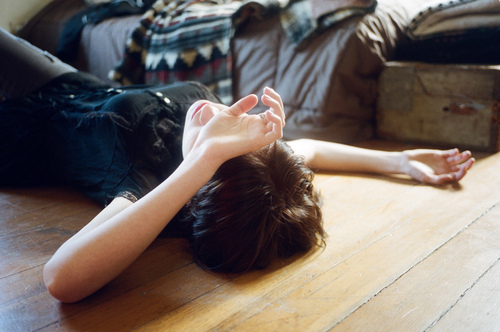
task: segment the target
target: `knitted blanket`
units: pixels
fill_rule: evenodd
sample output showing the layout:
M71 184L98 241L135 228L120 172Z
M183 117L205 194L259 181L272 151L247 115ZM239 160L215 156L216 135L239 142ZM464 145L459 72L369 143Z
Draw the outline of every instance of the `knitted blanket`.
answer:
M124 85L135 84L163 84L191 80L203 83L219 96L226 105L232 103L232 68L231 41L238 26L251 16L262 18L279 13L283 27L290 42L298 46L307 39L338 22L354 15L361 15L374 11L377 4L376 0L301 0L290 2L286 0L222 0L214 1L192 0L157 0L143 16L129 38L124 56L120 63L110 74L110 78Z

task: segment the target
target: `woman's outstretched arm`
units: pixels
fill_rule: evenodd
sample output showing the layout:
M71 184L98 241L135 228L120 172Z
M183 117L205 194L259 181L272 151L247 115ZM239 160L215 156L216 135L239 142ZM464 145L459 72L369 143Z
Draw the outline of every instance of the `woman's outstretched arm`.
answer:
M231 107L214 113L212 119L200 127L198 138L192 148L185 156L184 160L171 176L148 194L133 204L121 198L117 198L85 227L62 245L44 267L44 281L50 293L62 302L76 302L88 296L108 283L124 270L148 247L167 224L184 205L213 175L221 164L229 159L265 146L282 137L282 129L284 122L281 102L276 100L272 91L268 91L262 102L271 108L263 117L244 114L257 104L257 97L253 95L244 98Z
M398 152L383 151L367 149L329 142L307 139L301 139L288 142L296 154L304 155L307 165L314 169L328 171L339 171L362 172L385 174L405 174L423 183L436 184L461 180L472 166L474 161L469 150L461 153L458 149L446 150L417 149Z
M201 167L204 157L190 155L170 177L147 195L135 203L130 204L122 199L116 199L97 216L88 226L71 238L59 248L44 268L44 281L51 295L63 302L76 302L93 293L112 280L126 268L148 247L167 224L198 189L204 185L216 171L207 167Z

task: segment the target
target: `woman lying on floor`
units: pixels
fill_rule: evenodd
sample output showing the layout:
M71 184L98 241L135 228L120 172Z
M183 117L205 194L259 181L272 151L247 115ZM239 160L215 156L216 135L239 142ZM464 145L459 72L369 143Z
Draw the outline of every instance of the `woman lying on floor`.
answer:
M93 293L119 275L147 248L169 223L182 229L190 241L194 259L201 267L223 272L242 272L267 266L272 262L323 244L325 235L318 196L312 186L313 169L405 174L425 183L438 184L462 179L474 162L469 151L414 150L401 152L383 152L312 140L301 140L285 143L280 139L285 121L284 109L279 94L269 88L264 89L261 100L270 110L258 115L247 114L259 101L256 95L249 95L229 107L221 104L207 88L195 83L181 83L169 86L146 86L111 89L93 76L80 72L1 29L0 34L0 91L5 98L0 104L0 186L13 186L61 182L77 189L106 206L93 220L61 246L45 266L44 281L50 293L62 302L75 302Z

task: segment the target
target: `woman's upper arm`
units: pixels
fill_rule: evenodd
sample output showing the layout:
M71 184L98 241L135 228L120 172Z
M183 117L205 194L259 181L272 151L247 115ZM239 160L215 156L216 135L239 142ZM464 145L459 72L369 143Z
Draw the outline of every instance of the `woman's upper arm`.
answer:
M315 154L315 145L313 140L305 139L300 139L296 140L288 141L287 143L292 149L295 155L303 156L305 164L309 166L314 162Z

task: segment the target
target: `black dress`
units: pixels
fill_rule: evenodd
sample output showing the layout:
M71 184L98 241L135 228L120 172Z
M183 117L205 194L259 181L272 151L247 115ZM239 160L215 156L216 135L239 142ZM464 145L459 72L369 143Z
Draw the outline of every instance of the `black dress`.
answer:
M219 102L218 98L201 84L190 82L166 86L138 86L113 89L89 75L79 72L65 74L55 79L41 89L25 97L6 100L0 103L0 186L24 186L60 182L78 189L90 197L104 204L108 203L115 197L140 198L168 177L182 161L181 145L185 114L190 105L197 100L206 99Z

